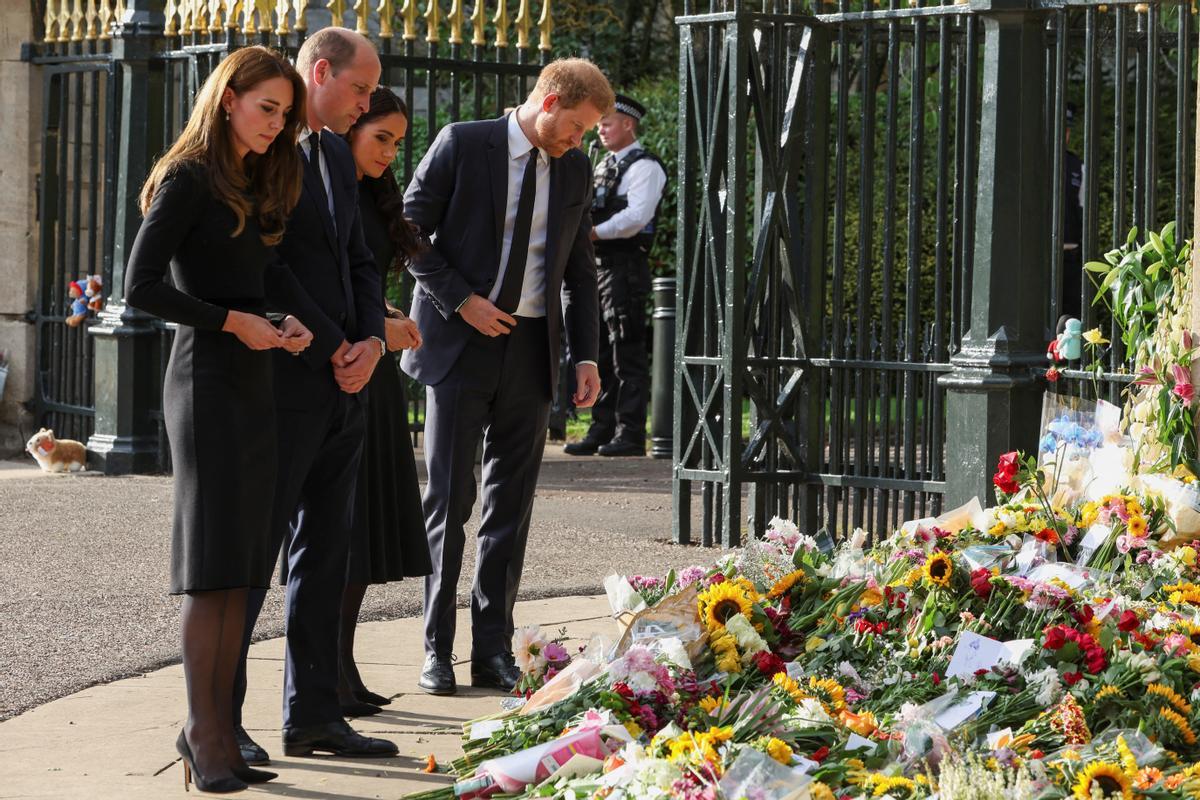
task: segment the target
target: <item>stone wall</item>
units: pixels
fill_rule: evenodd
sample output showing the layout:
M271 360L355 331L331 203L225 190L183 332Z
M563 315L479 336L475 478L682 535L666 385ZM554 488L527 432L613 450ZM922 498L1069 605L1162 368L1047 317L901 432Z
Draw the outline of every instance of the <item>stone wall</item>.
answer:
M36 203L36 174L40 156L38 132L41 113L40 69L20 60L21 44L34 39L34 21L28 2L0 2L0 104L4 121L0 128L0 187L0 287L0 351L6 351L10 367L6 386L0 401L0 457L10 456L23 449L25 439L32 431L33 419L23 405L33 397L35 369L34 330L24 319L33 306L37 272Z

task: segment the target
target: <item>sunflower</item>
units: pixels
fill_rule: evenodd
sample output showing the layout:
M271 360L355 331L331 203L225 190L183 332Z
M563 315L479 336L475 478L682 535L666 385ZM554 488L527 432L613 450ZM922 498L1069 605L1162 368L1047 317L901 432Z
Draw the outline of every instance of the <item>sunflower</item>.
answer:
M811 784L807 787L811 800L836 800L834 793L825 783L818 781Z
M1161 720L1189 746L1194 746L1197 742L1197 738L1195 734L1192 730L1185 717L1171 709L1163 707L1159 709L1158 715Z
M1136 775L1138 770L1138 764L1135 756L1129 747L1123 735L1118 735L1116 742L1116 748L1121 760L1122 767L1128 776L1132 777Z
M791 697L793 701L798 702L808 696L800 687L797 681L791 677L785 672L778 672L772 678L773 684Z
M1106 761L1093 761L1078 774L1073 793L1078 800L1091 800L1094 789L1099 789L1103 798L1121 798L1121 800L1132 800L1131 777L1125 774L1120 765Z
M947 554L940 552L935 552L929 557L924 567L924 575L928 581L938 586L945 587L949 586L953 571L953 562Z
M704 623L710 634L723 631L726 620L736 614L740 613L749 618L752 611L752 601L743 588L727 580L712 585L699 594L697 600L699 612Z
M1190 582L1183 582L1178 584L1166 585L1161 590L1167 593L1168 601L1177 605L1186 603L1193 605L1200 605L1200 586Z
M1098 689L1093 698L1093 702L1097 704L1109 698L1119 698L1123 697L1123 693L1121 689L1110 684L1105 684Z
M1183 715L1190 715L1192 711L1192 707L1180 694L1170 687L1159 683L1151 683L1146 688L1146 692L1151 695L1161 698L1174 707Z
M874 789L872 793L872 797L881 797L895 791L903 791L910 794L916 789L916 783L912 780L902 776L890 776L874 775L871 780L874 785Z
M785 575L774 583L767 596L769 599L775 599L790 593L793 587L805 579L805 573L801 570L796 570Z
M845 709L845 690L837 681L827 678L819 679L812 675L809 680L809 684L814 694L825 707L827 712L832 716Z

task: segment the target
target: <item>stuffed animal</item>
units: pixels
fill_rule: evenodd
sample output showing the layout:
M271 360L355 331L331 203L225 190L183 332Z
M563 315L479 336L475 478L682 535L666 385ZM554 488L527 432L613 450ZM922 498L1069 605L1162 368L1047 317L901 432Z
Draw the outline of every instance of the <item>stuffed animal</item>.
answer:
M86 448L81 442L70 440L56 440L52 430L42 428L28 440L26 449L35 459L43 471L52 473L71 472L83 470L86 466Z
M103 306L103 280L101 275L92 275L87 278L84 294L87 299L87 309L93 312L99 312Z
M68 286L68 294L71 301L70 312L65 321L68 326L75 327L81 324L88 317L88 299L86 295L86 286L81 281L72 281Z

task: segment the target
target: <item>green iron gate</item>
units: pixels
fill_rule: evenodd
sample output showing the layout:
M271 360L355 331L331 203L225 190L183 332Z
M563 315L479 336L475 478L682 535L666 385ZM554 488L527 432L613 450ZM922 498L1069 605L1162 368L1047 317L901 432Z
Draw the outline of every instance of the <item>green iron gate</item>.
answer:
M689 542L697 500L703 544L736 545L746 530L757 535L775 514L836 533L862 526L874 534L988 492L987 478L999 452L1036 442L1046 347L1063 302L1064 161L1068 104L1078 109L1071 146L1084 160L1082 260L1096 260L1133 225L1158 227L1171 218L1191 228L1196 36L1190 5L982 0L961 4L715 0L684 3L680 24L678 281L674 482L676 538ZM1114 396L1125 382L1123 353L1113 351L1106 378ZM1108 323L1091 308L1092 288L1084 281L1084 326Z

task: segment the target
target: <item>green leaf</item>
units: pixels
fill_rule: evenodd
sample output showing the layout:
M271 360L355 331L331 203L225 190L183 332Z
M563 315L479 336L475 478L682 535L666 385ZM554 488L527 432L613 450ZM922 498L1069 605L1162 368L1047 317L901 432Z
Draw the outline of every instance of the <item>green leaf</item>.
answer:
M1136 242L1138 234L1138 229L1135 225L1130 231L1127 237L1126 244L1128 246L1132 246Z

